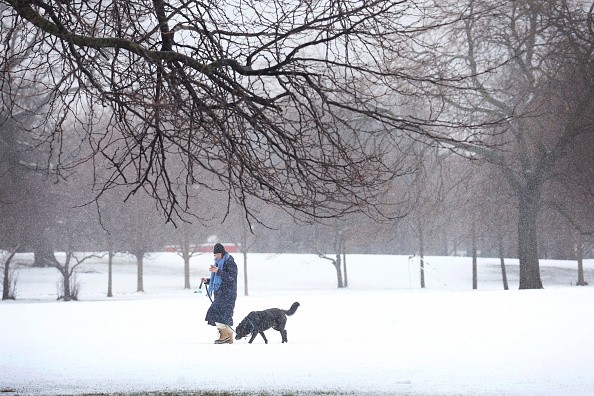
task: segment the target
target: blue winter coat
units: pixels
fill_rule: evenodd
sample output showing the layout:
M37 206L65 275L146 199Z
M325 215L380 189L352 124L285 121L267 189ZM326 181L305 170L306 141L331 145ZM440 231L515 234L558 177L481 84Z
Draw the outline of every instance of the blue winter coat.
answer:
M214 326L216 322L232 326L233 324L233 315L237 294L237 266L233 258L229 253L225 253L226 258L222 270L217 271L217 276L220 276L221 282L219 289L214 291L213 302L207 312L205 319L209 324Z

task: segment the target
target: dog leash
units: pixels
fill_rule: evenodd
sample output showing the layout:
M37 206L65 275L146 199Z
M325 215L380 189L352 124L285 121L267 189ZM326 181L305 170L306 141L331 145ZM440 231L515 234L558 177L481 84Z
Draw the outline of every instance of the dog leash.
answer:
M206 293L212 305L214 302L211 296L211 292L209 291L208 284L204 283L203 279L200 284L199 289L201 291L203 284L206 290ZM249 333L252 333L253 331L256 327L253 322L248 318L250 317L246 317L246 318L249 323L251 327ZM233 333L237 333L236 332L231 326L227 325L232 331ZM215 308L220 315L221 313L217 308L215 305Z

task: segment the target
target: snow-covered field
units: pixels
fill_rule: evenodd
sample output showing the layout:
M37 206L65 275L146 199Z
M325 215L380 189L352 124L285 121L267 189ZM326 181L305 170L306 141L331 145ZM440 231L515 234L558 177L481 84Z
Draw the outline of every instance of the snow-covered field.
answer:
M18 271L17 300L0 302L0 390L3 395L29 395L134 392L179 392L226 391L311 394L392 395L594 395L594 288L570 286L578 279L575 261L542 261L543 290L518 291L517 261L507 260L510 290L503 291L498 259L479 259L479 290L472 290L471 258L427 257L426 290L419 287L418 261L404 256L347 256L349 289L336 289L336 274L330 262L311 255L283 255L249 254L249 298L243 294L243 257L234 255L239 268L239 294L234 317L236 325L249 311L275 307L287 309L296 300L302 305L287 323L289 344L282 344L279 332L267 330L268 345L259 336L250 346L245 339L230 345L213 345L218 332L203 321L210 302L206 296L184 288L182 259L174 253L158 253L145 260L144 293L136 293L136 265L130 257L120 255L114 268L113 298L107 298L107 264L97 262L81 265L78 280L82 286L78 302L56 302L58 270L22 268ZM192 259L192 287L196 286L213 258L209 254ZM586 262L586 280L594 283L594 260ZM17 258L26 263L26 255Z

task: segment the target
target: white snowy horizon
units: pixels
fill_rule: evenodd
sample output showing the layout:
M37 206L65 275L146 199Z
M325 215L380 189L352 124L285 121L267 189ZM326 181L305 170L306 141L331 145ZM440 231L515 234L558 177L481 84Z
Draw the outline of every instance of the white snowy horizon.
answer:
M251 311L275 307L286 309L296 300L302 305L287 321L288 343L282 345L279 332L267 330L268 345L259 336L249 345L246 338L229 345L213 345L218 332L203 320L210 301L194 291L212 259L210 253L191 259L192 290L183 289L183 261L176 253L154 253L144 263L144 293L136 292L136 263L131 257L120 255L114 266L113 298L107 298L107 264L98 261L82 264L77 279L81 286L78 302L56 302L59 274L56 269L21 266L17 273L17 301L0 301L0 393L7 395L63 395L168 392L172 393L237 392L275 394L402 395L594 395L594 288L572 286L577 280L576 261L541 260L544 290L518 290L517 260L506 260L510 290L503 290L498 259L479 258L478 290L472 290L471 257L426 257L425 289L420 289L418 259L405 256L347 255L349 288L337 289L334 266L314 255L248 254L249 296L244 296L243 255L234 254L239 269L238 296L234 317L235 326ZM594 260L585 260L586 282L594 273ZM22 255L17 261L30 260Z

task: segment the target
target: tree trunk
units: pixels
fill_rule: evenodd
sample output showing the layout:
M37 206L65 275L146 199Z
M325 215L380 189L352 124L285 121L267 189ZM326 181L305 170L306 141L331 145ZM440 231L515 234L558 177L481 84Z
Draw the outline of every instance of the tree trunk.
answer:
M345 288L348 287L348 278L347 267L346 258L346 254L343 249L343 255L342 253L343 260L344 278L344 286Z
M509 290L505 264L504 257L505 256L504 252L503 237L501 233L499 233L498 236L498 247L500 259L500 264L501 268L502 278L504 290Z
M578 265L578 279L576 285L579 286L585 286L589 284L585 281L583 263L583 237L582 232L578 234L576 249L576 257Z
M143 283L143 265L144 253L139 253L135 254L137 261L137 292L144 292Z
M10 273L9 268L10 270L10 259L8 259L4 262L3 275L3 289L2 300L6 300L9 299L10 291L10 281L9 277Z
M190 279L190 261L191 257L189 253L189 252L184 251L183 253L184 267L184 289L189 289L191 288Z
M244 295L247 296L249 295L248 288L248 277L247 256L247 252L245 251L243 252L244 266Z
M478 279L477 256L476 235L474 223L473 225L472 230L472 278L473 290L479 289L478 288Z
M113 297L112 290L113 267L113 259L114 255L112 250L111 243L110 245L108 255L108 284L107 297Z
M64 294L63 300L66 301L70 301L71 299L70 286L70 278L68 273L66 271L63 275L64 291L63 290Z
M519 191L518 236L518 251L520 272L519 289L543 289L540 273L537 243L537 225L538 203L538 194L534 188L526 187L526 191Z
M424 237L423 233L422 222L419 217L418 224L419 243L420 271L420 282L421 288L425 288L425 283L424 260Z
M342 273L342 267L341 254L337 252L336 259L335 261L334 259L334 265L336 269L337 275L337 282L338 288L344 288L344 285Z
M334 232L334 249L336 253L335 259L327 259L331 260L336 270L337 278L337 288L343 288L345 287L342 269L342 231L335 227Z
M3 277L3 289L2 300L15 299L14 295L12 295L11 290L10 264L17 250L13 250L9 255L4 262Z
M61 274L62 272L63 280L63 294L64 292L63 300L66 301L70 301L71 299L70 278L70 274L69 267L71 257L71 253L67 253L66 258L65 265L61 268L60 269Z
M190 260L194 253L194 247L191 243L189 235L187 232L182 232L181 236L181 240L179 246L181 252L178 251L178 253L182 258L184 262L184 289L191 289L190 268Z
M341 265L341 276L343 280L343 287L346 288L348 287L348 280L346 263L345 244L345 237L343 232L339 230L338 235L338 239L336 244L337 248L337 254L338 264Z

